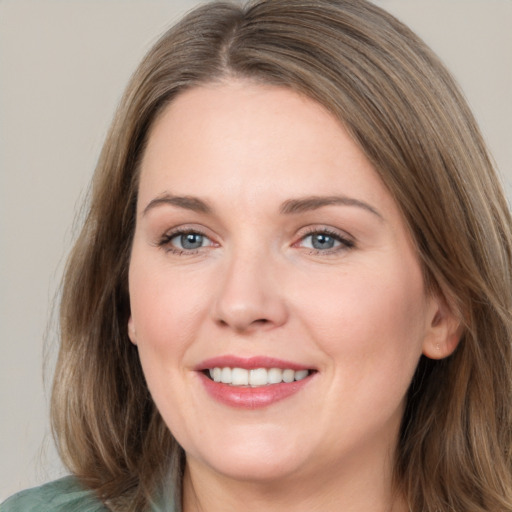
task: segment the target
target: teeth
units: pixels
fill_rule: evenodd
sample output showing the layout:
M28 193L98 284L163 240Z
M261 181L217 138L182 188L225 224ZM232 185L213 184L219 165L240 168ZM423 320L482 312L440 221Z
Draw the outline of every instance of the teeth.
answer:
M294 381L295 380L294 377L295 372L294 371L289 369L285 369L283 372L283 380L285 383L289 383Z
M258 369L253 369L248 372L249 376L249 382L251 386L262 386L268 384L268 371L262 367Z
M272 368L267 371L267 379L269 384L274 384L282 382L282 370L278 368Z
M221 368L220 368L217 367L212 370L210 370L210 375L215 382L221 382L221 378L222 372Z
M257 387L271 384L288 383L301 380L305 378L310 374L309 370L305 370L295 371L292 369L268 368L260 368L248 370L242 368L216 367L209 370L209 374L213 381L236 386L246 386Z
M301 380L305 378L309 375L309 371L307 370L302 370L300 371L296 371L294 377L295 380Z
M232 368L231 371L231 382L226 382L236 386L247 386L249 383L249 373L247 370L239 368Z
M221 377L220 381L223 383L231 383L232 381L232 373L231 368L225 367L227 368L222 368L221 373Z

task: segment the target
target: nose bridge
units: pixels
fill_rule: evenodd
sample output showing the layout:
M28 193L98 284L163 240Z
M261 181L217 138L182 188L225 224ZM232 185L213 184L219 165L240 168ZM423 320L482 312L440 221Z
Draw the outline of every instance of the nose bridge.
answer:
M287 311L284 296L279 287L279 277L277 257L270 248L268 244L255 242L253 238L235 243L225 260L221 281L214 311L216 321L225 326L229 326L238 331L242 331L264 327L268 328L281 325L286 321Z

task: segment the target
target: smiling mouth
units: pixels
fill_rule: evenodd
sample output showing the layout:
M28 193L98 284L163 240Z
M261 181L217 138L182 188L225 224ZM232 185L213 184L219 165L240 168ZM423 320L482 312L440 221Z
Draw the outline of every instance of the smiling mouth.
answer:
M293 382L303 380L313 373L313 370L299 370L275 368L265 368L247 369L235 367L214 367L204 371L204 373L210 380L235 387L239 386L246 387L259 387Z

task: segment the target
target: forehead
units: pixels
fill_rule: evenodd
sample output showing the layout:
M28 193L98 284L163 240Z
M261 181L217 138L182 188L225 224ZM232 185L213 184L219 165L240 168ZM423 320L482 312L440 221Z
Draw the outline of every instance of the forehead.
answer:
M288 195L348 193L365 195L365 200L380 202L388 193L371 164L337 119L318 103L288 88L257 84L247 81L233 81L225 83L207 85L188 90L177 97L162 113L152 127L141 168L140 198L148 201L151 194L165 193L222 196L245 200L247 204L263 195L267 198Z

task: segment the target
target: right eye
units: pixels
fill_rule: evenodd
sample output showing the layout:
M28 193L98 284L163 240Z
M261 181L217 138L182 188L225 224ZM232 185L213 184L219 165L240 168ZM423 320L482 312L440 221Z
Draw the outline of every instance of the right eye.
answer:
M205 235L199 232L190 230L190 231L176 231L168 233L159 241L159 246L176 253L181 254L194 253L198 250L204 247L208 247L213 245L212 240Z

